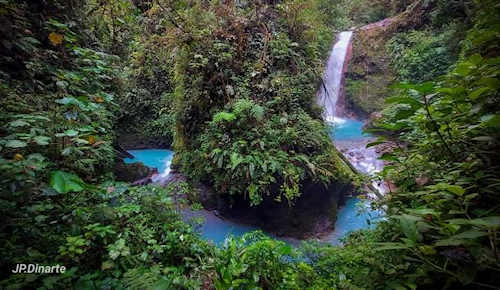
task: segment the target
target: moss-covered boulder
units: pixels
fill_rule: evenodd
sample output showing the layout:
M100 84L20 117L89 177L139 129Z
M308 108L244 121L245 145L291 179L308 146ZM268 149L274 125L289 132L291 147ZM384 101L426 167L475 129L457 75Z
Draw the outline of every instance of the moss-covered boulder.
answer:
M117 181L132 182L143 180L152 176L154 174L159 172L156 168L150 168L146 166L141 162L129 163L130 164L125 163L121 158L115 163L114 171L115 177Z
M215 3L185 7L182 13L191 17L169 28L169 33L176 36L167 39L175 51L175 74L176 128L174 144L176 155L173 161L174 166L191 178L211 185L219 195L243 197L247 205L258 205L268 198L281 202L287 207L303 194L307 183L329 186L338 182L348 182L352 176L339 156L329 137L327 128L321 119L321 109L315 105L316 92L323 72L323 63L331 47L335 35L320 12L317 0L274 3L251 2L244 6Z

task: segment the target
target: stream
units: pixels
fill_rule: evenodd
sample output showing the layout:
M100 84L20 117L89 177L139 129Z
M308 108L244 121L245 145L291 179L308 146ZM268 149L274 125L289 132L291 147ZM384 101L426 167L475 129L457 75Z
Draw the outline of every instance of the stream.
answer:
M357 170L365 174L372 174L383 169L383 162L377 159L378 155L373 148L366 148L366 144L374 138L363 133L363 121L344 118L337 116L338 99L343 93L343 83L344 73L349 56L352 34L350 30L339 34L330 54L323 79L323 85L317 94L317 103L324 108L323 113L323 118L331 127L330 135L335 145ZM332 244L340 244L342 238L351 231L372 227L383 214L370 208L369 201L355 197L350 197L338 211L334 231L323 236L320 241ZM218 245L222 244L226 238L232 235L237 237L259 228L234 222L221 218L210 211L204 210L186 210L182 213L184 218L188 222L195 218L203 218L204 222L197 229L202 237L213 242ZM153 183L163 179L170 173L170 163L174 152L169 150L152 149L134 150L127 151L136 157L132 159L126 158L125 163L141 162L150 167L157 167L159 174L153 178ZM297 240L275 237L294 244L298 242ZM373 184L382 194L384 190L383 185ZM368 198L375 198L370 194Z
M332 127L332 138L335 138L335 144L341 150L357 169L365 173L373 172L380 168L381 162L376 159L376 153L372 150L363 148L371 138L362 134L362 122L356 120L342 119L338 119ZM345 205L340 208L338 212L334 231L325 235L321 240L335 245L340 244L340 240L349 232L373 226L376 220L381 216L380 212L373 210L369 207L369 202L355 197L347 198ZM245 233L259 229L258 227L241 224L225 219L221 218L210 211L203 210L186 210L182 213L186 221L201 217L204 221L197 229L202 237L213 242L218 245L222 245L227 236L232 235L236 237L241 236ZM126 158L125 163L139 162L143 162L146 166L158 168L159 174L153 178L153 181L163 179L167 176L170 171L170 163L174 152L169 150L159 149L146 149L144 150L129 150L128 152L135 156L135 159ZM297 240L275 237L294 244L298 243Z

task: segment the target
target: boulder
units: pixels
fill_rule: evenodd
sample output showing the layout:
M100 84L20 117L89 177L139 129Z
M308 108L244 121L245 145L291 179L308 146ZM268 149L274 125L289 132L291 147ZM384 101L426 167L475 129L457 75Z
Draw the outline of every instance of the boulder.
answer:
M198 183L193 183L195 189L186 197L192 202L197 202L201 203L206 210L215 210L220 202L219 198L212 188L202 183L196 182ZM179 172L174 169L172 169L166 179L161 181L160 184L162 186L167 186L171 184L188 181L187 179L183 174Z
M308 183L303 186L303 194L290 206L287 201L279 202L270 197L265 197L261 204L257 206L249 206L248 200L243 199L241 196L234 196L232 200L226 198L224 204L219 204L218 209L221 215L230 219L244 224L248 224L257 226L268 232L281 236L303 239L313 237L318 237L325 233L334 229L338 207L344 204L345 200L345 196L351 194L354 188L352 185L339 183L331 184L327 187L318 183Z
M119 181L137 183L137 185L142 185L147 184L151 182L150 180L153 175L158 173L157 168L152 168L145 166L142 162L128 163L130 164L125 163L121 158L116 163L114 168L114 172L116 180Z

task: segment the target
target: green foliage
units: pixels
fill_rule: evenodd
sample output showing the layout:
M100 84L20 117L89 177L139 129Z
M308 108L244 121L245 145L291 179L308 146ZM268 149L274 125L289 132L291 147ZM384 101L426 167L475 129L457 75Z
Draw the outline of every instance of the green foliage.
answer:
M163 43L156 37L155 33L160 33L163 20L148 16L146 12L151 3L140 4L141 1L127 1L123 0L101 1L89 0L85 8L86 17L85 24L91 28L91 36L97 39L100 48L111 53L120 55L122 60L120 64L123 96L115 101L119 106L118 119L115 126L119 141L129 142L133 144L122 144L123 146L134 145L134 139L139 138L149 140L162 140L162 144L170 144L173 139L173 135L175 119L173 110L171 65L173 61L171 51L165 48Z
M64 23L64 19L53 18L50 14L45 16L46 21L41 25L33 19L44 13L53 13L51 5L47 4L44 10L30 14L18 15L20 23L6 22L15 30L3 43L10 48L2 52L2 59L7 63L2 68L2 112L1 117L2 127L1 150L4 166L14 167L23 166L22 161L24 156L38 154L55 165L76 171L88 178L95 177L104 171L113 159L111 144L113 134L111 130L112 125L113 95L109 93L114 87L115 71L113 65L114 58L105 54L82 46L83 41L77 35L71 25ZM17 16L16 4L30 10L31 4L4 2L1 8ZM19 40L29 36L31 40L29 46L19 45ZM11 182L10 177L2 179L5 184ZM21 68L12 73L11 69L16 66ZM36 36L29 30L39 30ZM13 171L23 171L19 168ZM31 172L37 170L32 167Z
M296 248L258 233L228 239L220 249L202 240L191 226L182 221L181 212L193 190L188 183L178 183L165 188L151 186L135 187L109 180L108 173L115 157L111 146L116 115L121 122L137 114L141 133L169 138L175 125L179 164L194 178L210 180L219 192L246 196L255 205L268 195L291 202L299 195L303 182L347 181L349 173L332 144L312 100L321 65L330 42L332 25L347 25L346 17L328 21L322 11L338 11L345 3L330 4L324 1L285 1L277 4L180 1L104 1L73 2L55 1L0 1L2 24L1 60L0 211L3 221L0 227L0 268L9 270L17 263L62 264L69 269L64 275L13 274L4 270L0 275L0 288L81 289L343 289L498 288L500 211L499 206L499 76L498 33L499 7L494 0L478 1L474 8L474 27L468 31L457 64L449 66L455 55L449 41L451 32L443 1L437 1L439 10L431 16L436 34L427 36L415 31L396 35L391 43L396 67L402 78L423 83L394 85L382 118L375 125L391 137L398 136L399 147L380 156L388 163L381 175L395 185L380 206L386 210L387 218L374 229L351 233L340 248L311 242ZM352 94L379 80L376 73L371 82L361 78L349 85ZM128 58L120 64L124 75L117 74L117 58L99 51L96 46ZM452 2L458 18L470 8L470 2ZM399 11L408 4L376 1L374 7L393 5L393 11ZM372 21L380 17L378 8L366 12ZM384 137L368 145L380 144Z
M51 173L50 181L50 185L53 189L59 193L78 192L84 190L85 183L77 176L73 174L62 171L55 171Z
M456 61L461 49L461 43L465 37L465 32L471 27L472 9L467 1L452 1L451 7L460 7L454 14L449 12L448 1L392 1L392 4L383 1L387 11L399 12L383 24L370 26L355 33L353 43L353 51L346 80L346 92L347 108L365 115L382 110L385 98L395 93L389 88L396 82L401 81L418 83L433 79L448 72Z
M92 30L92 35L98 43L98 46L104 50L116 55L125 56L128 52L127 48L128 44L134 37L139 30L139 10L134 6L132 1L120 0L101 1L97 0L86 0L83 9L86 16L82 21Z
M249 2L246 8L216 3L202 6L196 5L182 6L183 1L172 1L180 6L174 13L182 16L171 20L170 33L178 36L168 39L176 53L174 77L175 81L176 117L175 149L178 155L174 161L189 176L209 182L222 194L241 195L249 199L251 204L259 204L266 194L277 200L287 199L290 203L301 194L301 185L305 182L321 182L327 184L336 180L346 181L348 174L329 139L324 126L314 118L320 119L319 111L313 106L317 80L322 72L322 60L326 55L332 40L331 29L322 21L326 18L320 14L321 9L329 9L323 1L289 1L260 8L259 4ZM164 7L159 3L157 8L163 12ZM279 190L270 190L274 186L278 186Z
M445 27L443 33L433 35L432 31L424 30L419 31L415 30L405 33L399 33L392 37L387 43L389 55L393 66L400 80L410 82L420 82L427 81L441 75L445 74L450 66L456 61L457 53L452 51L455 46L457 36L454 27Z
M206 260L210 255L211 247L199 239L190 226L182 222L174 203L175 188L156 188L152 187L130 188L126 185L107 183L76 196L64 195L57 196L58 203L53 203L51 198L41 198L35 203L18 209L23 217L22 227L18 227L10 235L2 234L1 252L6 254L4 261L19 261L28 260L43 263L59 263L79 271L72 273L68 280L54 282L61 289L73 284L89 283L95 287L101 287L107 283L113 282L123 287L129 283L140 283L141 279L131 281L131 275L135 271L155 265L161 268L144 270L144 274L157 272L152 282L155 286L165 279L178 287L185 285L199 285L201 265L206 265ZM28 287L50 279L42 275L32 280L28 275L19 274L1 282L3 286L20 287ZM12 205L3 204L2 211L6 212ZM29 225L37 224L38 230ZM23 249L29 248L28 253Z
M342 166L342 162L331 146L327 130L321 122L312 119L303 112L296 115L289 115L285 113L277 116L266 112L264 108L247 99L242 99L236 101L231 107L231 112L220 112L214 115L213 121L209 122L206 131L196 140L202 146L191 154L186 154L182 157L191 161L193 167L187 169L195 179L211 180L218 192L247 196L252 204L259 204L267 194L272 194L278 200L284 198L291 203L300 193L300 185L306 181L320 182L327 184L333 179L347 181L350 171ZM280 192L273 192L271 187L277 183L280 187Z
M406 7L411 1L405 0L404 1L398 0L375 0L371 1L361 0L356 0L354 1L349 1L348 4L347 10L352 21L356 25L363 25L373 23L389 17L395 13L405 9Z
M499 189L498 145L499 136L498 125L498 104L500 64L497 53L492 53L492 34L498 39L498 33L492 33L498 25L500 10L490 0L478 5L476 25L468 33L462 57L450 72L438 82L430 82L417 85L401 85L397 87L404 91L398 96L387 99L391 104L384 112L384 116L377 126L400 134L400 138L409 145L386 155L392 164L384 169L384 177L394 182L398 190L391 194L387 201L389 218L392 228L387 232L396 237L381 244L381 250L399 249L404 257L415 262L407 272L401 274L400 280L411 279L417 273L419 285L432 284L436 287L459 285L466 287L498 287L497 273L499 265L498 247L500 242L497 236L499 224L498 193ZM478 37L478 31L486 37Z

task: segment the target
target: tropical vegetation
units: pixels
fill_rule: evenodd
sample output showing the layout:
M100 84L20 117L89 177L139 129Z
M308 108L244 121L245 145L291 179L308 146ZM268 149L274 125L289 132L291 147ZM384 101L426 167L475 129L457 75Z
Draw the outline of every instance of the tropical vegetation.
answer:
M0 106L0 186L0 255L0 287L7 289L466 289L499 289L500 264L500 160L499 156L500 108L500 4L494 0L456 1L437 0L391 1L264 0L254 1L129 0L31 1L0 0ZM389 18L395 20L386 30L362 30L355 40L346 91L350 109L361 114L380 112L379 117L371 121L369 131L378 137L368 147L390 142L394 148L380 157L387 164L378 176L388 182L390 191L372 206L385 211L385 218L373 228L352 232L339 247L311 241L294 246L256 231L239 238L228 238L220 248L200 237L197 223L183 220L183 209L196 208L197 182L206 183L221 195L244 199L252 207L268 197L291 206L302 196L304 183L361 185L362 179L355 176L331 141L314 97L336 32ZM116 181L112 170L119 159L116 141L125 136L161 139L177 151L173 166L188 178L164 187L156 185L138 186ZM13 274L12 269L19 263L66 266L68 271L59 275Z

